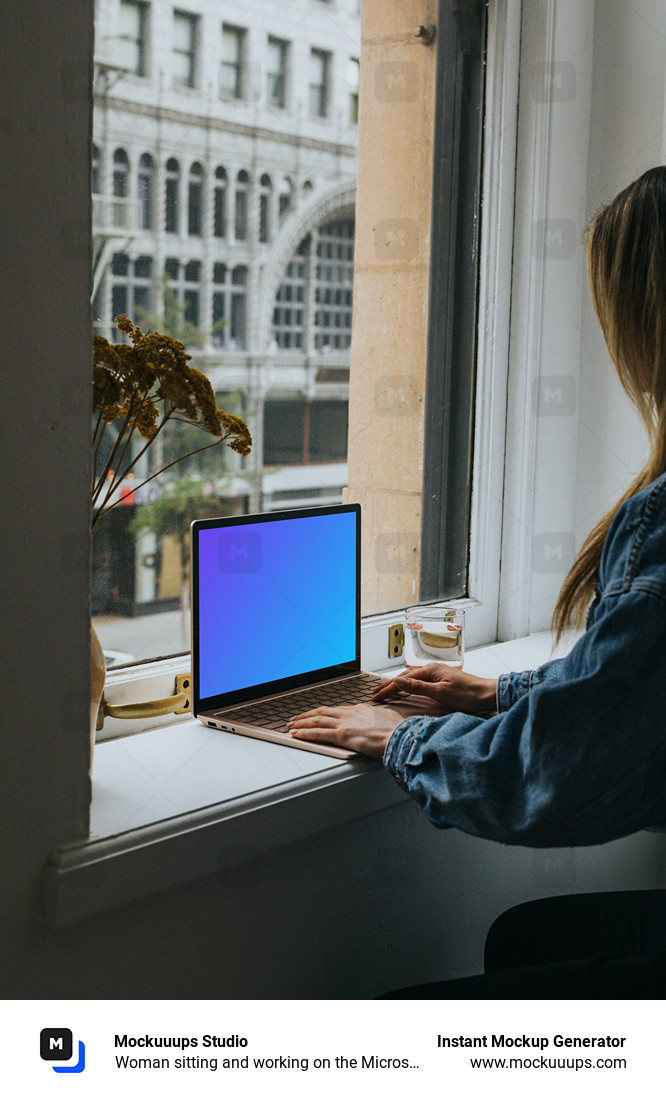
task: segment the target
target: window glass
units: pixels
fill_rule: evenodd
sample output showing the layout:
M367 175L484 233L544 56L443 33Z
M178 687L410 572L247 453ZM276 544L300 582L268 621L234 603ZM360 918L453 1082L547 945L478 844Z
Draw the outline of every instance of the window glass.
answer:
M152 229L153 219L154 166L152 157L148 154L144 154L140 157L138 172L138 196L140 207L140 229Z
M185 87L194 87L196 80L196 56L197 16L188 13L174 12L173 21L173 84Z
M234 232L236 241L243 241L247 240L248 234L248 212L249 214L248 199L249 175L244 169L238 173L236 180Z
M309 106L311 117L326 117L328 113L329 87L330 53L316 48L312 48L310 54L309 83Z
M266 93L269 106L282 108L286 107L286 87L287 71L286 73L288 43L280 38L268 37L266 80L267 86Z
M200 237L202 235L203 201L203 167L198 163L194 163L190 169L188 188L188 235Z
M245 33L244 29L224 24L222 30L221 54L219 72L219 95L234 98L243 98L243 59Z
M259 239L261 243L266 243L270 241L272 230L272 183L271 178L267 173L261 176L260 184L259 203L260 203L259 214Z
M220 238L226 237L227 231L227 177L226 170L222 167L217 167L215 173L215 179L213 213L213 233L215 237Z
M179 162L175 158L171 158L167 161L166 168L165 191L165 232L170 233L177 233L179 225L180 174Z
M256 443L246 459L221 446L182 458L211 441L189 425L170 423L147 450L137 438L129 448L135 466L116 494L117 505L95 526L92 606L103 647L132 661L187 651L187 531L190 520L213 509L238 513L267 510L288 502L340 501L348 479L347 433L355 254L356 112L361 25L353 2L310 6L308 20L288 22L284 0L266 0L241 12L234 0L199 0L196 13L177 9L167 0L138 3L100 3L97 30L100 43L126 38L128 69L145 77L139 82L121 71L95 88L92 180L95 196L93 306L96 331L117 344L123 340L113 321L121 311L146 330L151 328L184 341L193 364L207 376L222 407L246 419ZM392 68L374 86L385 114L384 145L390 140L400 82ZM112 423L97 456L98 470L110 458L116 429ZM392 248L411 245L402 228L387 227ZM160 67L148 65L148 30L153 48L162 43ZM378 267L384 260L379 237L372 244L369 263ZM316 119L336 121L330 143ZM189 93L197 84L206 94Z
M348 69L349 105L349 121L353 124L358 124L359 96L359 82L360 78L359 69L359 60L355 58L351 58L349 62Z
M121 0L119 14L119 23L118 46L116 53L118 64L135 75L144 76L146 72L146 48L147 16L148 4L137 0Z

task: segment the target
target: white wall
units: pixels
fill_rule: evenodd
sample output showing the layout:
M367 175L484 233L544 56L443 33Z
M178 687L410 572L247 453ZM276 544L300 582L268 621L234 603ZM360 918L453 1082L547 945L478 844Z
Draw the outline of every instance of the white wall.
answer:
M595 5L592 122L590 130L587 193L587 217L648 168L664 162L664 96L666 72L666 6L659 0L597 0ZM643 429L619 384L607 354L593 309L587 302L583 314L581 353L578 449L578 479L576 532L579 542L607 507L611 506L643 464L648 453Z
M584 228L595 210L648 168L664 160L664 81L666 70L666 8L657 0L535 0L523 5L516 187L515 249L513 258L511 343L509 368L500 637L509 638L548 628L561 582L588 530L618 498L646 459L645 434L614 373L588 296Z

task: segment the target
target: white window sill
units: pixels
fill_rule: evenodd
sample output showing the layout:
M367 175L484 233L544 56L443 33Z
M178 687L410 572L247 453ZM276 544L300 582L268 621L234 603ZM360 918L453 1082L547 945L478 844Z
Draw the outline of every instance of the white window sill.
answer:
M306 836L399 804L407 799L378 761L361 758L345 763L317 754L209 729L189 718L129 736L96 744L94 759L90 838L63 846L54 853L48 871L47 921L53 926L63 925L193 879L224 870ZM513 669L535 667L551 657L551 638L546 632L510 642L483 647L467 654L465 669L478 675L495 676Z

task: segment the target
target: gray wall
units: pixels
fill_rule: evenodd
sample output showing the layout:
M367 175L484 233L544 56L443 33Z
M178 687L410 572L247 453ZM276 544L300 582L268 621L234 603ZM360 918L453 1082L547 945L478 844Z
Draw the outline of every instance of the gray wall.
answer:
M88 58L92 32L92 0L36 0L28 4L4 5L0 17L0 70L3 74L0 236L2 282L1 307L3 412L2 437L2 653L3 693L0 783L0 842L3 848L1 944L28 970L31 965L42 869L49 852L60 840L85 833L88 815L87 724L89 669L88 550L89 509L90 275L88 168L90 115Z

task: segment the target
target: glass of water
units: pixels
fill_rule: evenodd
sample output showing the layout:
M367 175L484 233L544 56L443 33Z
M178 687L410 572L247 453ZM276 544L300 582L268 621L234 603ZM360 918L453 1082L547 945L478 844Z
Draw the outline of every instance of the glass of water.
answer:
M455 668L462 668L464 656L464 611L455 607L439 605L407 608L405 614L405 635L404 656L406 665L421 666L433 662L439 662Z

